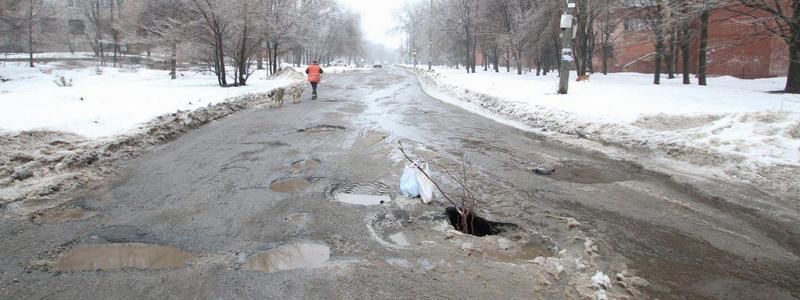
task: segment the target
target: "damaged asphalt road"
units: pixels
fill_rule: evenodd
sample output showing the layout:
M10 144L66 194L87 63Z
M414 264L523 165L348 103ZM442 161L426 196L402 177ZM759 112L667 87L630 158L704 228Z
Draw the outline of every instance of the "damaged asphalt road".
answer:
M369 72L332 75L322 84L318 101L305 94L301 104L272 109L265 106L241 112L192 131L133 160L119 164L119 175L75 194L64 205L23 218L0 219L0 299L145 298L501 298L528 299L633 298L792 299L800 296L800 222L757 209L759 203L773 200L752 187L707 180L690 185L631 163L613 160L600 153L579 149L486 119L426 96L411 73L391 68ZM469 174L483 199L477 211L488 220L518 224L519 228L496 236L474 237L454 231L447 223L444 203L426 204L399 196L399 177L405 164L396 146L401 141L409 153L449 168L459 167L466 156L475 168ZM543 166L557 170L544 176L531 171ZM455 184L442 180L447 189L455 190ZM739 205L741 199L754 203L752 207Z

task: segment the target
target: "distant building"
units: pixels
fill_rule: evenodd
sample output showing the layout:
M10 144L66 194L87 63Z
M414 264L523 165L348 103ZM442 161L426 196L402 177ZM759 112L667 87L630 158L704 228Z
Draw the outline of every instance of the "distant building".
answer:
M34 22L34 52L91 52L95 50L90 40L94 40L94 28L89 7L99 11L99 20L107 20L111 13L111 8L113 4L116 10L124 4L124 0L41 0L41 6L37 7L36 18ZM0 29L6 33L3 38L1 52L28 52L27 28L18 28L23 25L20 20L12 21L6 22L0 22ZM112 44L107 40L100 39L105 44ZM22 12L18 12L18 17L22 16Z
M707 74L712 75L727 75L743 78L758 78L786 76L789 65L788 47L782 39L757 28L747 22L742 22L745 17L737 16L727 10L713 10L709 22ZM615 46L608 63L609 72L635 72L652 73L654 69L655 49L652 32L643 20L632 17L624 17L615 30ZM691 45L690 73L696 74L698 67L699 39L695 38ZM602 48L596 47L593 64L595 72L602 70ZM682 73L682 64L679 53L676 71ZM665 63L662 69L665 74L667 71Z

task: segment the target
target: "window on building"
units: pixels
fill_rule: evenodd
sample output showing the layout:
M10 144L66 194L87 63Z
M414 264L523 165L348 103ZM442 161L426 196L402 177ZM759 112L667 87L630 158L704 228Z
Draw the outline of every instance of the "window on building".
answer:
M69 27L69 33L74 35L83 34L85 31L85 25L83 21L84 20L70 20L68 21Z

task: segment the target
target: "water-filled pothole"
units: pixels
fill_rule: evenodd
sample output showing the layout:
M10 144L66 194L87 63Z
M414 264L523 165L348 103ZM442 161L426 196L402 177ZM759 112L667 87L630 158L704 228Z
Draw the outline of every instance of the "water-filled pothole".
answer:
M246 262L245 266L247 270L263 272L276 272L286 270L309 268L318 268L323 266L330 259L330 249L327 245L311 243L301 243L278 247L250 257Z
M311 183L308 179L304 178L289 178L287 179L280 179L273 181L270 185L270 189L275 192L288 193L294 192L301 191L309 187Z
M320 161L315 159L306 159L297 161L291 163L289 167L289 171L294 174L298 174L309 170L313 168L314 168L320 164Z
M518 225L511 223L496 222L487 220L477 215L473 212L468 212L466 217L462 216L455 207L447 207L445 213L448 218L449 223L457 230L465 233L477 236L495 235L512 230L518 229Z
M61 223L72 221L79 221L88 219L96 216L96 213L78 208L66 208L68 209L46 211L38 214L34 218L34 223L46 223L48 224Z
M121 243L117 244L87 244L76 246L58 258L55 265L57 271L83 271L106 270L117 270L129 268L144 269L170 269L183 267L190 258L190 254L174 247L139 243Z
M298 130L299 133L323 133L336 131L341 130L345 130L346 128L342 126L334 125L316 125L318 126L314 126Z
M367 195L359 194L339 193L334 196L335 201L356 205L362 205L367 206L384 204L385 203L391 202L392 199L388 196L384 195Z
M563 168L555 169L557 170L548 176L548 177L556 180L582 184L604 184L632 180L633 176L628 173L611 169L601 169L589 167L577 167L575 168Z
M370 182L355 182L338 184L331 187L329 194L332 196L336 196L338 194L372 195L389 196L392 189L389 185L379 181L372 181Z

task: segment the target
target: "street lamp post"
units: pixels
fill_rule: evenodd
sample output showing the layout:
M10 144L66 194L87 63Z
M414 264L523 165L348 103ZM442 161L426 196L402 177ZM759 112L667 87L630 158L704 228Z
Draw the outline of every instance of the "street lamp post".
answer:
M562 39L561 64L559 71L560 80L558 94L567 94L569 85L569 74L570 66L574 59L572 45L572 27L573 13L576 7L575 0L567 0L567 9L565 14L561 18Z

